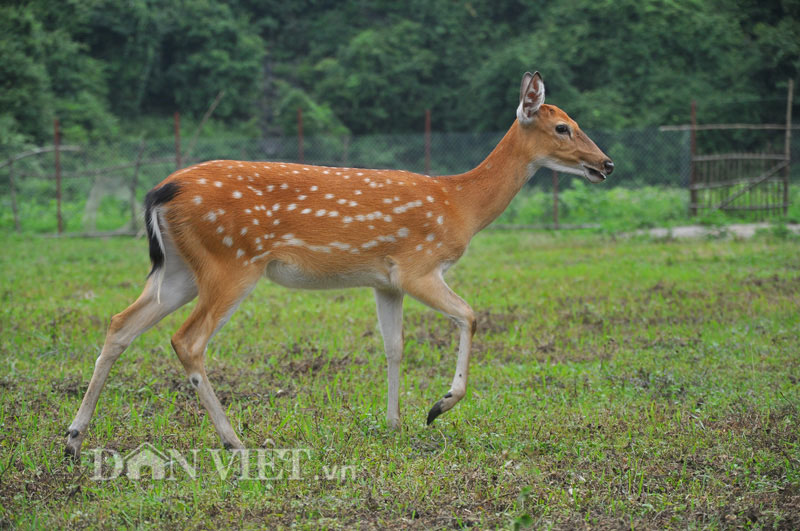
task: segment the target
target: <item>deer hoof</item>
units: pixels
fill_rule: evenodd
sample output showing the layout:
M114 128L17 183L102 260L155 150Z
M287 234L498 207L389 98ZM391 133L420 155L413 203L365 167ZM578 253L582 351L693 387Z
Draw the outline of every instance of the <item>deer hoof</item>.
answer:
M444 412L442 408L443 400L438 400L434 405L429 412L427 418L427 425L429 425L440 415Z

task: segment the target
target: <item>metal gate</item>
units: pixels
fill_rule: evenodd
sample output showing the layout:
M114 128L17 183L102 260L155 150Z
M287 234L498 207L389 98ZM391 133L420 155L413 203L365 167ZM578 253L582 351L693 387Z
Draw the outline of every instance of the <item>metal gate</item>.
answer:
M793 80L789 80L785 124L697 124L695 102L691 108L691 124L684 126L664 126L662 130L690 130L691 151L689 187L690 192L689 213L693 216L719 210L736 214L747 219L762 219L772 216L786 215L789 204L789 184L790 178ZM698 132L717 131L718 141L727 148L724 152L698 153ZM743 135L734 131L751 131L750 151L730 151L730 146L737 147L737 138ZM701 142L705 147L714 142ZM758 152L752 146L760 146ZM757 140L753 143L753 134Z

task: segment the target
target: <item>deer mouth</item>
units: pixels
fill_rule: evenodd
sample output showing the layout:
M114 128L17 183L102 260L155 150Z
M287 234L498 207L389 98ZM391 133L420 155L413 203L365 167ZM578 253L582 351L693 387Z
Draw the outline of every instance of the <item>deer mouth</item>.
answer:
M584 165L584 172L587 179L592 183L598 183L602 182L607 178L606 174L594 168Z

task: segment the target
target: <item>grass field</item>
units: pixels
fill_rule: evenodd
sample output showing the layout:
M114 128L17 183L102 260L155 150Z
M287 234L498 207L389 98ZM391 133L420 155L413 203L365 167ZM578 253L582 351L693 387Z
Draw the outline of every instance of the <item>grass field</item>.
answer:
M765 235L749 241L654 242L616 241L605 236L488 232L479 235L448 279L479 315L467 397L428 428L424 421L429 407L447 390L454 370L457 333L449 321L412 300L405 303L406 350L401 379L402 430L396 434L385 427L385 367L371 291L294 292L263 282L211 344L208 374L244 443L274 458L277 449L301 449L297 470L285 459L274 459L268 479L220 478L214 458L229 462L230 453L211 453L220 443L170 347L169 338L189 312L186 307L137 340L114 367L86 439L80 465L63 460L64 433L77 410L104 337L108 319L137 296L149 264L144 240L64 240L3 236L0 337L0 527L220 528L225 527L406 527L799 528L800 519L800 241ZM93 447L125 454L147 442L160 451L199 456L194 477L179 467L171 480L151 477L94 480Z

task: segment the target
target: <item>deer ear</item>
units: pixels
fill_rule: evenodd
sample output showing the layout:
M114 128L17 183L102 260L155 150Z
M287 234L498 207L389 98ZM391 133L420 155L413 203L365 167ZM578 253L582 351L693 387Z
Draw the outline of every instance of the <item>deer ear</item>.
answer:
M520 91L520 102L517 111L517 117L521 124L527 124L533 121L536 113L544 102L545 94L544 84L540 74L536 72L533 74L527 72L523 75Z

